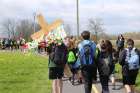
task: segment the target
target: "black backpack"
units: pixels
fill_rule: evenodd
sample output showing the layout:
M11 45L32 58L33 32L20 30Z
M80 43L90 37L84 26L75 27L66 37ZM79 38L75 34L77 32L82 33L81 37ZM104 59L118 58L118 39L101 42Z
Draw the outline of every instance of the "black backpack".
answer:
M63 44L61 45L56 45L53 47L53 51L52 52L50 55L50 59L57 65L64 65L66 62L67 57L66 59L67 51L67 49L65 45Z

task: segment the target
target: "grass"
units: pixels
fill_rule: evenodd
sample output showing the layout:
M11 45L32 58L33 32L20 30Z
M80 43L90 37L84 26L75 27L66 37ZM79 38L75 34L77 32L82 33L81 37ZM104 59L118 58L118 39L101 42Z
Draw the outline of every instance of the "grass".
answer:
M48 58L39 56L32 54L23 54L18 52L14 53L16 52L0 52L0 93L51 93L51 83L48 79L48 69L47 64L48 66L47 60L47 59Z
M139 90L140 92L140 72L139 74L136 81L136 86L137 90Z

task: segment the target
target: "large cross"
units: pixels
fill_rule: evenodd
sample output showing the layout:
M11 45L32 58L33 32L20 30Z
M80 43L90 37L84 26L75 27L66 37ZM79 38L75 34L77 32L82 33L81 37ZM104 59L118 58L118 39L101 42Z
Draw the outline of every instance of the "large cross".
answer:
M41 38L43 39L43 36L46 35L47 36L48 35L50 31L52 31L62 24L63 23L62 20L57 20L53 23L49 25L47 22L46 23L44 17L40 14L38 15L37 16L38 22L41 28L41 30L31 35L31 37L33 40L37 40Z

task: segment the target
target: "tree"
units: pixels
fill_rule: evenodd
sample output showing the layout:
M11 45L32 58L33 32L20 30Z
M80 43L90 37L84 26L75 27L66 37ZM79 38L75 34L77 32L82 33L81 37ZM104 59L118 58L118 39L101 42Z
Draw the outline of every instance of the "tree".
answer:
M90 18L89 20L89 24L88 25L89 29L93 35L94 34L96 37L96 42L97 42L99 34L102 34L104 31L102 19L98 18L92 19L94 18Z
M27 41L31 40L31 36L30 38L31 34L35 33L34 32L34 23L35 25L35 31L39 31L40 30L40 26L36 23L33 22L33 20L27 19L20 20L10 19L5 19L2 23L2 29L5 31L8 36L8 38L17 39L19 39L21 37L27 40Z
M16 21L13 19L7 19L3 21L2 26L2 27L7 34L8 34L8 38L14 38L16 33Z
M28 19L26 19L19 21L19 22L16 28L17 33L17 37L18 36L22 37L28 41L32 40L31 39L31 36L30 38L31 34L35 33L34 32L34 25L33 21ZM40 28L38 24L35 24L35 31L38 31Z

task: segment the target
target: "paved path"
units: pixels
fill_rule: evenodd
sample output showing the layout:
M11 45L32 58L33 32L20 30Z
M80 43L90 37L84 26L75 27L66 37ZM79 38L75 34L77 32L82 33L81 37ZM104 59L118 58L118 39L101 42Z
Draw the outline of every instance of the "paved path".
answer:
M84 86L82 85L72 86L72 84L68 81L64 81L64 84L63 93L84 93ZM125 93L124 87L123 89L122 87L122 83L117 83L116 86L116 90L112 90L112 87L110 83L109 85L110 89L110 93ZM97 85L97 87L99 91L99 93L101 93L101 87L99 82Z

